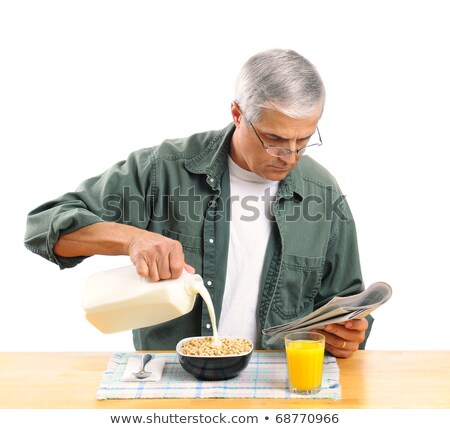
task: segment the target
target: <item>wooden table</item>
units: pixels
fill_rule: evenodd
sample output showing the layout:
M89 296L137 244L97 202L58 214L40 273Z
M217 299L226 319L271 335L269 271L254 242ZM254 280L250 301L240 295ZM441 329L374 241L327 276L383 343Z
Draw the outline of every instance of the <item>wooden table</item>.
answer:
M450 351L358 351L349 359L338 359L341 374L342 400L284 399L151 399L96 400L96 391L111 354L104 352L55 352L33 353L5 352L0 354L0 408L23 409L56 408L100 409L129 408L176 409L207 408L223 409L238 408L257 408L276 409L301 408L450 408Z

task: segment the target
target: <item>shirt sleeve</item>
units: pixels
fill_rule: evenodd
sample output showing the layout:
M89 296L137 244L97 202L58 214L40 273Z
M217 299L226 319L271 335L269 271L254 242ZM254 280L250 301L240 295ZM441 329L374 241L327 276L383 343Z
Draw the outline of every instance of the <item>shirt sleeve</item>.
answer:
M53 249L55 244L60 236L98 222L110 221L124 223L143 228L148 225L148 218L145 214L147 193L150 187L150 149L144 149L132 153L127 160L119 162L102 174L86 180L73 192L69 192L34 209L28 214L25 235L25 245L27 249L58 265L61 269L72 267L83 261L86 257L76 257L66 258L55 255Z
M362 292L365 288L362 276L360 262L355 223L348 204L345 199L340 206L341 210L334 213L334 229L328 244L321 287L319 292L315 299L314 309L321 307L335 296L347 296L356 294ZM374 318L370 315L366 317L369 323L369 327L366 333L366 341L370 332ZM365 348L365 342L360 345L360 348Z

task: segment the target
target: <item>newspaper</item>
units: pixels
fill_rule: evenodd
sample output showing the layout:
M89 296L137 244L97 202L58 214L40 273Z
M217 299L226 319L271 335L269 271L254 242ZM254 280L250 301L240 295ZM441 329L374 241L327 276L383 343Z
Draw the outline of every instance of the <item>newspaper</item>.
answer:
M325 305L304 317L288 323L268 328L261 332L268 337L267 344L273 344L283 340L285 335L292 332L317 328L323 328L324 325L334 323L342 323L348 320L363 318L380 306L389 300L392 294L392 289L387 283L381 282L375 282L361 293L345 297L334 297Z

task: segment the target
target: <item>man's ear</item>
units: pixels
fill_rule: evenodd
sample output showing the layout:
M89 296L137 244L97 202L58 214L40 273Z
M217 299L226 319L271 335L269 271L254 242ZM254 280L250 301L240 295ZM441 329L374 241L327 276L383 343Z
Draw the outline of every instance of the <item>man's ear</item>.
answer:
M243 124L244 118L239 106L236 102L232 102L231 105L231 113L235 126L238 127Z

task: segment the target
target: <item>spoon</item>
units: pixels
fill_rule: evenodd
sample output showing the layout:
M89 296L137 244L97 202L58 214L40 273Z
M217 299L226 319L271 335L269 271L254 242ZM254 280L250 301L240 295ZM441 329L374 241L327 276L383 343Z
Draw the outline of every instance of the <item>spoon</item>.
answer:
M153 356L150 354L144 354L142 357L141 369L138 372L134 372L133 374L136 378L141 379L148 378L152 373L144 370L147 363L151 360Z

